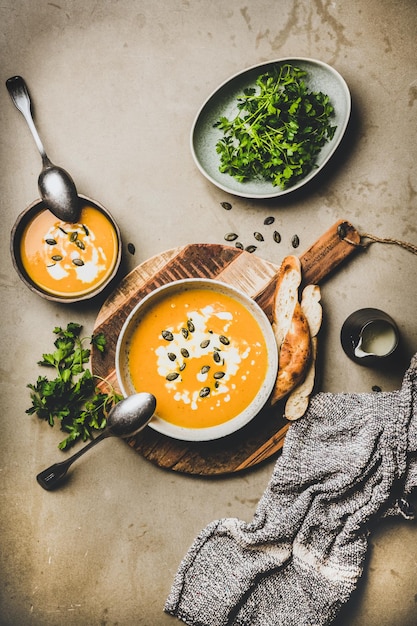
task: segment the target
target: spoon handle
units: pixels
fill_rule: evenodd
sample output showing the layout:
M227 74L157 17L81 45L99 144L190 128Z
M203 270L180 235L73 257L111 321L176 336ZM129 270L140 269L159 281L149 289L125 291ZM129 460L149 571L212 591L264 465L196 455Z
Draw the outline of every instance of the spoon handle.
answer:
M48 163L49 161L33 120L31 110L31 103L29 93L24 79L20 76L14 76L6 80L6 86L13 102L18 110L22 113L30 129L41 156L44 163Z
M99 435L80 450L64 461L56 463L39 473L36 477L38 483L46 490L52 490L57 487L65 476L72 463L99 442L108 437L111 436L111 431L105 430Z

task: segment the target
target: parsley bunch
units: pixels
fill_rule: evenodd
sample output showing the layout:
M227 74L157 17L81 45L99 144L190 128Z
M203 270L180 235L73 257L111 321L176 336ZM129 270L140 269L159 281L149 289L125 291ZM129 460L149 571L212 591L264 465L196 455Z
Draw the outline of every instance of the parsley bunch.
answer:
M112 405L121 400L121 396L112 390L109 394L100 392L96 387L95 378L85 365L89 360L91 350L82 346L89 339L90 345L94 345L99 351L104 352L106 340L102 333L84 338L80 337L82 326L75 323L69 323L66 328L56 327L53 331L57 336L54 344L55 348L54 352L44 354L38 364L55 369L55 377L50 379L45 376L39 376L35 384L27 385L31 392L32 406L25 412L30 415L35 414L40 418L47 421L53 427L56 419L60 421L61 430L68 433L67 437L59 443L59 449L66 449L72 445L81 438L85 441L92 438L92 431L104 428L106 424L106 417Z
M307 175L316 166L316 157L325 143L333 138L336 128L329 123L334 111L327 95L320 92L310 92L303 79L307 73L299 68L285 64L257 77L256 86L244 89L243 94L237 101L239 112L232 121L223 116L213 125L223 131L224 136L216 143L216 150L220 157L220 172L229 174L240 182L256 179L268 180L274 185L285 189Z

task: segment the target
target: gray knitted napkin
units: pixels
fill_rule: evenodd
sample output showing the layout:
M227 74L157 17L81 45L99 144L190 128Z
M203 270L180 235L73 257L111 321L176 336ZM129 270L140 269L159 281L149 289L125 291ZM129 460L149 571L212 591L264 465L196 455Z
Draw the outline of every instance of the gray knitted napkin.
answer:
M209 524L198 536L181 563L164 610L192 626L323 626L331 623L356 586L363 569L370 524L383 516L399 514L412 519L412 510L406 499L417 485L417 356L415 354L399 391L362 394L340 394L320 393L314 396L305 417L292 424L287 434L282 454L277 461L271 479L258 505L252 522L248 523L235 518L220 519Z

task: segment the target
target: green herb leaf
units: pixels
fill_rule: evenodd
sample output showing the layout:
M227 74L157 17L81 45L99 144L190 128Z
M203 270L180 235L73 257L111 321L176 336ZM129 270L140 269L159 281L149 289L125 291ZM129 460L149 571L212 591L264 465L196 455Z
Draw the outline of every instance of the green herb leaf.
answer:
M96 379L85 365L89 360L91 350L83 347L83 342L88 341L101 352L105 351L106 340L102 333L84 338L80 337L82 326L75 323L69 323L66 328L55 327L53 333L57 335L52 352L43 354L38 364L42 366L55 368L55 377L50 379L45 376L39 376L35 382L27 385L30 390L31 406L25 411L29 415L36 414L39 418L48 422L53 427L58 419L62 431L66 433L66 438L58 444L60 449L67 449L80 439L84 441L92 437L92 433L105 427L108 413L112 406L123 398L109 386L109 393L100 392L96 386Z
M238 114L232 121L223 116L213 125L223 132L223 137L216 143L216 150L220 157L220 172L229 174L240 182L256 179L268 180L274 185L285 189L307 175L316 165L316 159L322 147L333 138L336 128L330 121L334 111L328 96L320 92L310 92L303 79L307 72L289 64L284 64L271 72L263 74L256 79L256 88L246 88L237 100Z

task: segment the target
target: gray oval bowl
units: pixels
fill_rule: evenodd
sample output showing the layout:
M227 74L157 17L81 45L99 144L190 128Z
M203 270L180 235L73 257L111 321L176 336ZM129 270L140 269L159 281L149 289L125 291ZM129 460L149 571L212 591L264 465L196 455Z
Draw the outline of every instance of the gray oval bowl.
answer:
M200 109L192 126L190 142L192 156L200 172L217 187L233 195L247 198L264 199L278 197L295 191L313 179L323 168L335 152L345 133L351 113L351 97L349 89L344 79L335 69L321 61L302 57L288 57L253 66L234 75L221 84L207 99ZM246 87L255 87L256 78L275 67L287 63L294 65L307 72L306 82L311 91L321 91L329 96L335 112L331 123L337 126L334 137L323 146L316 160L317 166L292 186L285 189L273 186L271 182L259 180L241 183L228 174L224 174L219 171L220 158L216 151L216 145L223 133L212 125L222 116L234 118L238 111L236 104L237 99Z
M104 291L114 279L120 267L122 254L122 243L120 230L117 224L108 210L104 208L101 204L82 194L78 194L80 199L90 204L104 214L109 220L115 230L118 242L118 248L114 266L112 271L108 277L90 291L81 295L75 296L62 296L50 293L43 289L32 280L28 275L21 260L20 253L20 244L24 229L30 220L39 212L45 208L41 199L36 200L19 215L11 231L10 245L10 249L13 265L20 278L31 291L43 298L51 301L68 304L92 299Z
M117 340L115 361L118 384L124 396L129 396L137 391L134 387L129 374L129 346L133 332L146 312L151 309L157 301L179 291L201 288L213 291L213 299L219 291L228 295L244 305L252 314L260 326L266 341L268 366L266 376L256 397L241 413L217 426L202 428L187 428L178 426L158 417L158 397L155 414L148 426L162 434L175 439L186 441L207 441L222 438L240 429L252 420L260 411L266 403L275 384L278 366L278 356L276 343L272 328L267 316L258 304L246 294L228 284L211 279L190 278L176 281L167 284L156 289L142 299L133 309L127 318L121 330Z

